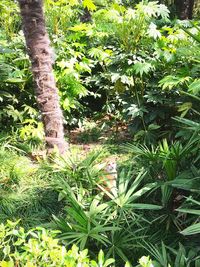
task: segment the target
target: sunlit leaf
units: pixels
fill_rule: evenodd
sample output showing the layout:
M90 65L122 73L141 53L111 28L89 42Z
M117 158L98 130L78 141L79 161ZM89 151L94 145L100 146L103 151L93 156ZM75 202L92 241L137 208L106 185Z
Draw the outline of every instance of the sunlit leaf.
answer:
M182 231L180 233L187 236L188 235L192 235L199 234L200 232L200 223L198 223L193 225L192 225L188 227Z
M96 10L96 7L93 0L83 0L83 6L87 8L88 10L92 11Z
M195 95L196 95L200 93L200 79L195 79L189 86L189 92Z

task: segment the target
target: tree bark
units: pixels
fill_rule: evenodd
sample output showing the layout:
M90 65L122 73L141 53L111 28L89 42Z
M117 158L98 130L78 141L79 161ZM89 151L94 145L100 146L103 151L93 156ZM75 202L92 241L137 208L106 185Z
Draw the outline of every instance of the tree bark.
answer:
M178 15L178 16L181 20L192 19L193 12L194 0L176 0L175 2Z
M36 97L39 109L42 115L42 119L44 127L46 144L47 150L49 154L52 150L56 146L62 155L67 149L67 144L64 139L63 117L59 102L58 90L55 81L53 71L53 55L48 34L47 34L43 9L43 0L18 0L20 8L23 26L23 30L25 37L27 49L32 65L32 69L33 77L35 83L35 87Z

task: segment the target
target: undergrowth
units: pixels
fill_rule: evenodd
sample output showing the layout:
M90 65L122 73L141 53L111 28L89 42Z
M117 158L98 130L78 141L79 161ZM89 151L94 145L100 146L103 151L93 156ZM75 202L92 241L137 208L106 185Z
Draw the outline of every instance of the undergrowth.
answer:
M4 223L7 219L12 220L20 219L22 224L22 225L31 226L39 225L51 220L53 214L57 214L60 210L62 205L57 201L58 195L53 188L50 177L41 175L39 164L30 160L27 156L21 155L15 151L8 149L1 145L0 150L0 163L1 167L0 176L0 221Z

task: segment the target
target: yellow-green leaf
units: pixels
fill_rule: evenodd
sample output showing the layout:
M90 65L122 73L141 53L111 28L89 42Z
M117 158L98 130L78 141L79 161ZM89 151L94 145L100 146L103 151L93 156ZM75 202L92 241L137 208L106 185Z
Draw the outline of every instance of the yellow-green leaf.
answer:
M93 1L91 0L84 0L83 2L83 6L89 10L92 11L96 10L96 7Z

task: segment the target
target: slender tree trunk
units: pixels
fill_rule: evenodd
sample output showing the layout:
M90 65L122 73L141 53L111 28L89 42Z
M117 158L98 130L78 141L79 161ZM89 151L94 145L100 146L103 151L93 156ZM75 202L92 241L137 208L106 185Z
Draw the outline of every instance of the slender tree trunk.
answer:
M175 2L177 11L178 13L178 17L183 20L188 19L192 19L193 12L194 0L176 0Z
M50 47L50 41L46 29L45 25L45 21L43 9L43 0L18 0L20 8L23 26L23 29L26 41L27 49L32 65L32 71L35 84L35 88L37 101L39 109L42 115L42 119L44 127L47 150L49 153L56 146L61 154L65 152L67 148L67 144L64 139L63 117L59 102L58 90L55 82L52 65L53 65L52 53L52 49Z
M84 23L86 22L90 22L92 19L91 14L88 9L87 6L85 9L84 7L84 11L80 18L80 21Z

